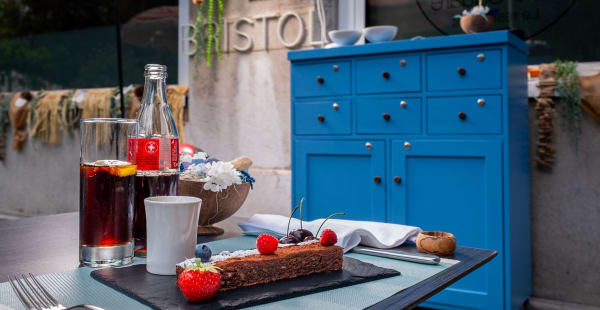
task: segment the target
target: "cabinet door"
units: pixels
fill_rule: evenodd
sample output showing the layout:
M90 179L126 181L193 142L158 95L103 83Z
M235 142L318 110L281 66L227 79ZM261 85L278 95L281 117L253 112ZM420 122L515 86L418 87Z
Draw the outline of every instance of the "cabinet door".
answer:
M503 304L503 254L502 229L503 217L501 144L499 140L479 141L469 140L411 140L411 141L392 141L391 179L396 181L389 182L391 189L390 218L392 222L403 223L420 227L424 230L444 231L454 233L458 246L465 246L497 250L499 255L490 262L428 300L428 304L466 307L470 309L501 309Z
M293 205L297 204L302 197L306 197L303 207L303 218L309 220L326 217L334 212L346 212L344 219L382 221L386 221L385 196L385 165L384 161L385 145L383 141L333 141L329 140L315 141L303 140L294 142L293 181Z

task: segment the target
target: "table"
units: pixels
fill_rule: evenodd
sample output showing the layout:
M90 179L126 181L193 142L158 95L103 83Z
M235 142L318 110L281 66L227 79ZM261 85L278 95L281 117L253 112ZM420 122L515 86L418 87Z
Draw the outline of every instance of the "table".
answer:
M78 213L74 212L47 216L43 216L0 222L0 282L6 282L8 275L29 273L40 274L59 272L74 269L79 266L78 255ZM489 261L497 255L496 251L487 250L458 246L453 256L446 257L460 262L435 275L393 295L371 306L370 309L409 309L414 307ZM224 228L226 232L222 235L209 237L199 236L197 242L202 243L241 235L241 230L237 227L236 223L245 219L238 217L232 217L218 225ZM403 245L403 250L416 251L416 247Z

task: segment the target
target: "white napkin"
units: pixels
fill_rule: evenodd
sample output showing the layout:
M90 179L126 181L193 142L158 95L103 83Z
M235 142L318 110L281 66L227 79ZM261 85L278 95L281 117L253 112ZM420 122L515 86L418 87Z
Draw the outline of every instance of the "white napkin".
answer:
M371 247L380 248L393 248L399 246L407 240L415 241L416 237L422 230L418 227L396 224L366 221L358 221L334 219L330 219L321 227L321 232L325 229L332 229L336 234L338 238L337 245L342 246L345 253L360 244ZM241 222L237 225L242 229L245 234L252 235L257 235L261 233L269 233L280 237L285 236L289 218L280 215L264 214L255 214L246 222ZM307 229L314 234L322 223L324 219L318 219L308 222L303 220L303 228ZM290 231L300 228L300 220L293 218L290 224Z

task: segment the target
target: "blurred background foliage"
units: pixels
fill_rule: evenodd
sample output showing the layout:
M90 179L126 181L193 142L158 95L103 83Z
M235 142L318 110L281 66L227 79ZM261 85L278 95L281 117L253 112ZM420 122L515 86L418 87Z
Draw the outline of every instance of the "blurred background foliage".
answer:
M46 89L113 87L118 85L117 38L117 20L121 23L120 33L122 45L124 85L143 83L143 66L147 63L159 63L168 65L170 77L177 77L177 0L110 1L90 0L83 1L73 0L0 0L0 91L12 91ZM172 83L177 82L172 78Z

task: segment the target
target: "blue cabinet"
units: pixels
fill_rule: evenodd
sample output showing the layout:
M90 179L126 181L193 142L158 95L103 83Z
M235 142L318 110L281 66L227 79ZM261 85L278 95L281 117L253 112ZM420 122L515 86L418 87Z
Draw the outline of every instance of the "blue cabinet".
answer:
M329 141L323 140L317 141L305 140L297 142L294 155L297 165L295 171L295 189L299 196L311 197L303 204L304 216L309 219L324 218L333 213L346 210L348 205L359 205L359 208L355 208L343 218L358 220L367 219L378 221L385 221L385 183L381 181L375 183L374 178L381 178L385 173L385 149L383 141Z
M501 144L499 140L440 140L408 139L410 140L392 140L392 180L400 178L400 182L395 182L391 188L391 206L388 218L393 222L403 223L420 227L424 230L445 231L452 232L462 244L480 248L495 249L503 248L502 221L497 220L502 218L502 175ZM502 298L502 252L498 257L449 288L431 298L431 302L438 302L445 304L450 301L452 305L478 309L496 309L495 303Z
M527 85L526 81L527 45L506 30L480 34L452 36L409 41L399 41L338 48L295 51L287 54L291 62L292 146L292 206L305 196L305 219L323 218L332 213L344 211L349 219L389 222L419 226L425 230L449 231L455 234L459 245L498 250L499 254L492 261L425 302L423 306L445 309L518 309L530 295L531 286L529 214L529 174Z

